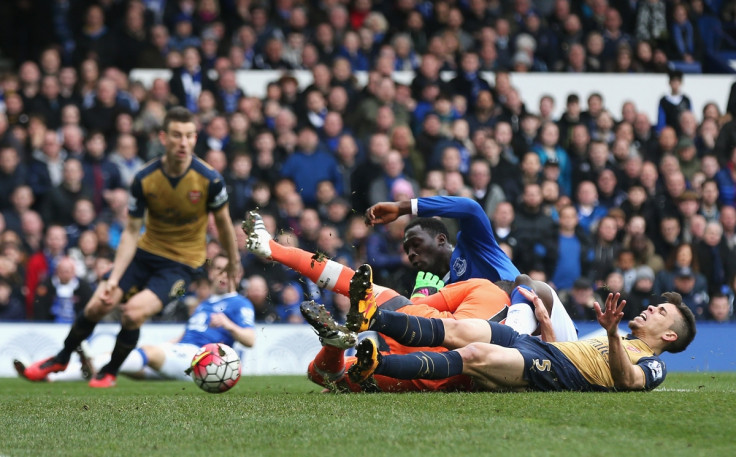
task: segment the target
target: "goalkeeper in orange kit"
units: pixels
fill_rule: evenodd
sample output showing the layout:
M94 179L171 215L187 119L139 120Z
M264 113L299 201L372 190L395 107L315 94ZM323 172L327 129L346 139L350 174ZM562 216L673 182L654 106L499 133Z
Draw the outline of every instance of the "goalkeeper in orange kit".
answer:
M274 241L257 213L251 212L242 226L248 237L247 247L254 254L282 263L314 281L318 286L327 288L343 295L359 295L361 300L368 291L378 307L422 317L453 318L457 319L478 318L504 323L507 315L512 287L511 281L499 281L501 287L485 279L475 278L446 286L434 274L420 273L411 299L401 296L395 291L373 284L370 269L360 269L351 289L351 283L356 271L330 260L324 259L300 249L280 245ZM460 376L439 381L427 380L404 381L378 376L369 385L354 383L344 376L346 368L352 364L354 357L344 357L344 351L356 345L355 333L325 317L326 311L323 306L307 301L302 306L302 314L314 326L324 347L309 366L309 377L318 384L339 390L358 391L366 389L394 392L428 390L467 390L470 386L469 377ZM388 353L404 353L416 351L422 348L408 348L397 343L392 339L384 336L381 350ZM423 350L442 351L441 347ZM441 221L431 220L433 225ZM452 247L447 243L450 255Z

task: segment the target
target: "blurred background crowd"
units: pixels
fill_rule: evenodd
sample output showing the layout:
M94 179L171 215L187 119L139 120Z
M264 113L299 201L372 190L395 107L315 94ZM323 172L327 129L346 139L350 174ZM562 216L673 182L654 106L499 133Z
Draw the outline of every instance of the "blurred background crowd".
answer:
M736 268L736 93L718 95L728 100L724 113L715 101L695 111L684 89L689 73L717 70L714 57L736 49L736 2L724 0L395 0L273 0L9 0L0 9L0 319L71 322L111 263L127 214L128 185L140 166L163 152L156 135L167 108L181 104L196 113L200 130L195 153L224 175L241 248L246 245L239 225L246 211L258 208L272 234L282 243L297 246L354 267L367 261L373 265L376 282L409 293L415 276L402 249L404 219L384 227L366 227L362 214L372 203L434 195L464 196L479 201L493 224L496 237L521 271L554 284L574 319L595 319L591 304L609 291L620 291L629 302L627 318L637 314L663 291L677 290L699 318L723 321L732 319ZM525 104L512 79L519 72L668 73L670 84L653 120L632 101L615 113L606 107L605 92L541 97L535 105ZM297 306L306 296L322 301L340 318L348 306L346 298L321 289L293 271L243 252L241 292L254 303L258 322L303 322ZM261 97L238 82L239 70L281 70ZM198 283L187 295L171 302L157 320L185 321L189 304L208 292ZM135 68L169 69L171 76L155 78L149 86L129 77ZM414 72L410 85L396 82L391 76L397 71ZM303 88L290 70L311 72L311 83ZM366 72L365 84L358 84L355 72ZM563 116L552 115L558 105L565 107Z

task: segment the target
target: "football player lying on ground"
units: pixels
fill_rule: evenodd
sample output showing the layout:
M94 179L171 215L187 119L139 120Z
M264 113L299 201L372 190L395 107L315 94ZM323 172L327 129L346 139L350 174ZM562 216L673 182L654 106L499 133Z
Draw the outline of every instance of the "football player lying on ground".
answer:
M421 280L426 275L420 274L417 286L425 289L429 287L440 289L440 293L431 295L417 294L410 300L387 288L372 284L371 268L366 265L359 273L357 284L364 288L371 287L378 305L393 310L426 317L471 318L492 319L512 325L520 331L533 332L538 326L533 310L526 303L520 306L530 309L530 313L519 312L507 315L510 295L517 299L516 304L530 301L512 293L511 282L505 281L506 291L487 280L477 278L443 287L442 281L430 281L425 284ZM344 295L349 295L354 271L333 261L319 258L315 255L297 248L283 246L272 240L260 216L250 211L243 228L248 234L247 248L257 255L279 261L313 280L321 286L329 288ZM354 333L330 319L331 325L315 324L321 316L326 319L329 314L323 307L307 302L302 306L302 314L314 326L324 347L309 366L309 378L318 384L341 390L359 391L363 387L344 378L345 368L353 362L354 358L344 358L344 350L354 346L356 339ZM387 391L466 389L469 378L462 377L439 381L420 380L410 382L379 378L375 379L378 389ZM540 282L532 282L528 276L520 275L518 281L529 285L547 297L551 307L554 294L549 286ZM568 318L559 328L564 341L576 336L573 324ZM393 339L385 338L386 345L381 349L394 353L403 353L411 350L396 343ZM434 219L422 219L431 227L441 226L445 232L436 237L446 247L446 230L441 221ZM450 254L452 250L444 247L435 252Z
M423 296L443 288L444 283L436 279L426 281L427 273L419 273L415 290L424 290L423 294L413 293L411 302L392 290L376 285L374 291L378 305L403 312L428 317L474 318L504 320L521 332L530 333L539 327L533 312L524 299L508 308L511 282L499 281L506 290L501 290L488 280L472 279L457 286L445 288L443 293L425 300ZM518 271L495 241L487 216L475 201L464 198L441 198L444 211L466 218L469 213L477 228L478 238L487 240L488 249L466 248L462 251L454 250L448 239L447 229L441 220L430 218L416 218L406 229L407 237L411 237L411 250L406 250L420 266L428 265L430 270L448 274L450 258L460 252L488 251L488 256L475 256L476 263L486 263L486 268L476 267L473 272L490 271L493 277L518 277ZM347 296L354 270L301 249L281 245L272 240L258 212L250 211L242 227L248 236L247 247L254 254L277 261L308 277L320 286ZM336 323L328 328L318 325L314 326L324 346L309 366L309 376L315 383L345 390L361 390L361 386L344 379L345 362L349 366L354 358L344 359L344 350L356 344L353 334ZM531 285L542 297L554 316L553 326L558 339L564 341L578 339L575 328L556 294L547 284L535 280ZM467 377L438 382L416 381L411 383L392 380L384 383L378 378L378 389L393 391L455 389L455 382L459 380L462 389L466 388ZM301 311L312 325L320 315L328 314L325 310L314 307ZM386 344L381 349L400 354L409 350L389 338L385 338ZM361 274L363 283L373 284L369 266ZM394 203L387 203L388 212ZM453 213L459 207L462 211Z
M662 383L666 375L666 366L659 356L664 351L676 353L685 350L696 335L695 317L676 292L663 293L664 303L649 307L628 323L631 334L624 336L618 335L618 326L623 316L624 300L619 302L620 294L609 294L603 311L597 301L594 306L600 326L606 330L606 336L573 342L545 342L531 336L518 333L510 327L479 319L430 319L379 309L368 292L362 300L351 300L351 312L361 317L354 322L360 331L373 330L387 335L408 346L441 346L451 350L443 353L419 352L402 355L381 355L373 338L364 338L357 347L357 361L347 373L354 382L364 382L375 374L401 379L441 379L462 374L471 376L477 388L482 390L599 391L651 390ZM538 297L532 297L537 313L543 316L547 311Z
M120 374L137 379L191 380L185 372L191 365L192 359L200 347L208 343L223 343L232 347L236 341L247 347L252 347L256 338L254 327L254 309L250 301L236 292L231 292L227 274L228 256L219 253L210 262L208 274L208 284L212 294L195 308L188 321L185 332L177 342L168 342L156 345L144 345L131 352L120 367ZM104 365L109 359L109 353L89 360L84 360L79 365L79 370L68 369L64 372L49 374L46 379L50 381L75 380L83 379L82 372L93 370ZM24 376L24 367L20 361L13 362L20 376Z

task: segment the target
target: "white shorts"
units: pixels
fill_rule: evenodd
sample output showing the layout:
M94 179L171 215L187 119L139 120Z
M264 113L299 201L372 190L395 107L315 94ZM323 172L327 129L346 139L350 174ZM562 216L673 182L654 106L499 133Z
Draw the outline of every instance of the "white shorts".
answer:
M184 372L191 366L192 359L200 347L192 344L172 343L165 343L160 346L165 355L165 360L163 365L160 370L154 370L148 366L144 370L144 377L148 379L190 380L192 378Z

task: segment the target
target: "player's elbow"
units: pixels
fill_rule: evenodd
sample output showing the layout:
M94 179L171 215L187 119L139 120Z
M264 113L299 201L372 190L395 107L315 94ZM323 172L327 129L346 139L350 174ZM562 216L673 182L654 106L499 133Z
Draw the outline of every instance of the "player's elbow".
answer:
M255 332L250 329L243 331L237 341L246 347L253 347L256 340L256 336Z
M644 381L633 375L627 375L629 376L624 376L614 379L614 388L618 391L636 391L645 389L645 385Z

